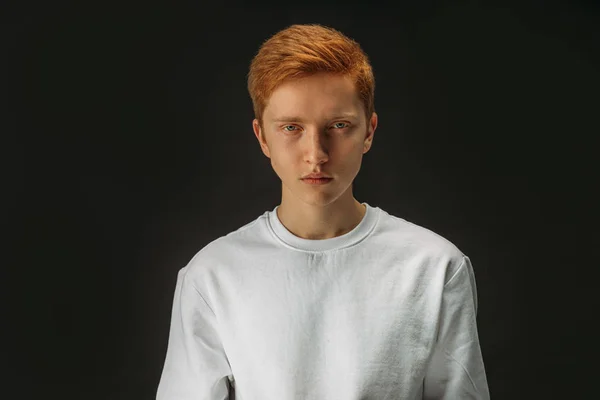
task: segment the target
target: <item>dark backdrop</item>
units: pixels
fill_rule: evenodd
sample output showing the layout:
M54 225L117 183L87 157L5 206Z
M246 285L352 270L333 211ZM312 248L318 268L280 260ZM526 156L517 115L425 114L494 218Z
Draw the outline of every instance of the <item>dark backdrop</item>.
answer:
M356 181L355 198L437 232L457 245L473 262L479 291L479 331L492 399L569 398L596 393L590 342L595 337L592 280L598 265L598 235L594 222L597 156L599 72L599 9L591 2L403 2L393 8L371 4L274 6L227 3L219 7L192 1L157 4L90 2L20 2L2 6L2 131L3 189L2 317L5 353L3 393L13 393L10 399L153 399L165 357L176 274L202 246L269 211L280 201L280 183L251 130L252 106L245 86L249 63L263 40L292 23L319 23L337 28L359 42L370 57L376 77L376 107L380 123Z

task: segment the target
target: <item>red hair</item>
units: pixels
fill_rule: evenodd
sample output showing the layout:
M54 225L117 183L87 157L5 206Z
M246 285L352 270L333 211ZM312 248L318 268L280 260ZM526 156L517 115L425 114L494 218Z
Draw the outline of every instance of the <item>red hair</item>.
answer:
M311 24L301 25L295 24L277 33L263 43L251 63L247 81L249 94L252 100L255 115L262 128L263 124L263 113L268 99L273 92L280 84L289 79L300 78L323 72L350 76L355 85L359 97L363 105L368 124L374 110L374 90L375 82L373 72L367 56L358 43L335 29L317 24Z

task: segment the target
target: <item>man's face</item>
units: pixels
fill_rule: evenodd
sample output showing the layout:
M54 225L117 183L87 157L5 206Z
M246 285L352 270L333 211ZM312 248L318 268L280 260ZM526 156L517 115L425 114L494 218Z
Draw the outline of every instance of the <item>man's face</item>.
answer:
M257 119L253 120L253 128L264 154L270 158L272 167L283 183L283 195L290 194L297 200L307 203L325 205L331 203L344 195L352 196L351 185L360 169L363 154L370 149L377 122L377 116L374 112L369 122L366 119L364 110L353 83L349 77L322 73L283 83L271 94L263 114L263 132L259 126ZM334 178L328 183L323 185L311 185L302 180L302 177L313 172L320 172Z

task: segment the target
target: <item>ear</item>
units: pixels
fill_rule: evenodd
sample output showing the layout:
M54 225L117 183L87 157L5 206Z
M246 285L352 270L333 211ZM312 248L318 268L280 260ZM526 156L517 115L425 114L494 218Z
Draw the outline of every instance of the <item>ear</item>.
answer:
M368 120L367 127L367 133L364 142L364 147L363 154L364 154L369 151L372 145L375 130L376 130L378 122L378 117L377 115L374 111L369 122Z
M267 141L264 132L261 128L258 119L255 118L252 122L252 125L254 133L261 147L262 151L265 155L266 157L270 158L270 153Z

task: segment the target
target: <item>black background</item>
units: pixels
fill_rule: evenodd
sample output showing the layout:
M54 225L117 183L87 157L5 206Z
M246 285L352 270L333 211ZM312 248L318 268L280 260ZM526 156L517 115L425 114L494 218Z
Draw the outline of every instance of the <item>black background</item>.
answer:
M372 147L355 182L355 197L434 231L456 244L473 261L479 294L479 333L492 399L575 398L596 393L593 372L598 370L590 349L596 337L592 282L598 265L596 170L599 100L599 8L591 2L403 2L392 7L373 3L261 4L227 2L219 6L198 2L133 3L21 1L2 5L2 149L3 193L2 310L4 380L2 392L15 399L153 399L165 357L176 272L207 243L244 225L280 203L280 183L251 130L252 106L246 87L247 68L262 41L293 23L318 23L334 27L358 41L371 59L376 79L375 107L380 119Z

